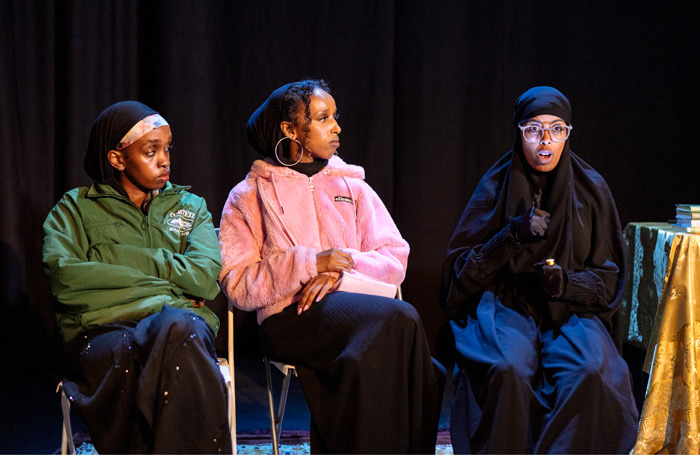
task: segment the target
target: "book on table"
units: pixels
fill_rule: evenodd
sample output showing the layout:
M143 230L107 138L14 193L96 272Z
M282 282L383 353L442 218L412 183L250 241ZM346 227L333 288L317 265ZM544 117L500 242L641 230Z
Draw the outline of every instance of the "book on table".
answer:
M700 227L700 219L681 218L677 216L676 218L676 222L679 226L688 227Z
M671 225L672 229L686 233L691 234L700 234L700 227L683 226L676 223L675 223Z
M677 213L675 217L679 220L700 220L700 212L698 212L692 213L689 212L685 213Z
M689 233L700 233L700 204L676 204L676 221L672 226L674 229L683 231Z
M700 204L676 204L676 210L677 214L683 213L687 213L691 214L700 213Z

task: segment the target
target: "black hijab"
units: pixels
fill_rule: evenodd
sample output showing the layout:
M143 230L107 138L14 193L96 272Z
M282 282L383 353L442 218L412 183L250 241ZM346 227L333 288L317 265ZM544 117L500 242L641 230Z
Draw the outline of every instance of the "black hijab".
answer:
M550 213L550 222L548 230L547 240L533 244L522 254L511 261L511 270L515 273L534 270L533 263L549 258L555 258L562 267L570 263L575 238L582 238L585 231L589 229L587 225L572 219L572 212L575 191L571 183L574 179L572 173L569 140L565 142L558 164L552 171L544 173L533 170L527 162L522 149L521 133L517 125L528 119L541 115L555 115L571 125L571 107L568 99L555 88L543 86L530 89L521 95L516 102L513 123L515 134L508 184L508 190L501 193L499 203L505 205L505 223L514 217L525 212L533 205L536 193L542 190L542 199L540 208ZM560 257L564 262L559 262Z
M275 147L282 138L286 137L279 126L283 120L282 103L288 89L294 84L290 83L282 86L275 90L262 105L258 107L248 120L246 130L248 142L263 156L272 158L275 164L279 166L292 164L289 162L281 163L275 153ZM306 163L298 163L289 168L309 176L316 174L327 165L328 160L314 158L314 162ZM290 140L281 142L278 153L284 160L284 155L288 154Z
M121 139L141 120L157 112L142 103L135 101L122 101L109 106L96 118L91 131L84 161L84 168L87 174L97 183L104 183L112 185L119 192L126 195L118 179L119 172L111 165L108 159L108 152L116 149Z
M606 287L608 306L593 311L612 332L614 324L613 317L619 307L622 290L624 259L624 248L621 229L615 204L605 181L597 172L570 150L569 139L565 144L560 160L555 169L546 173L537 172L530 167L523 154L519 123L535 116L546 114L557 116L571 124L571 108L568 99L559 91L551 87L535 87L522 94L516 102L513 123L515 138L513 149L504 155L483 177L467 205L449 245L443 271L442 299L446 313L453 313L457 307L463 309L467 301L474 301L474 296L464 295L452 285L453 267L458 256L467 254L474 246L485 243L502 229L515 217L526 212L533 204L537 191L542 190L541 208L551 214L547 237L543 240L530 245L511 259L504 272L496 277L503 282L493 284L499 289L506 289L501 297L507 299L515 295L523 295L517 289L510 293L507 288L526 281L532 284L535 263L552 257L565 270L575 271L590 270L600 277ZM581 309L586 312L592 309Z

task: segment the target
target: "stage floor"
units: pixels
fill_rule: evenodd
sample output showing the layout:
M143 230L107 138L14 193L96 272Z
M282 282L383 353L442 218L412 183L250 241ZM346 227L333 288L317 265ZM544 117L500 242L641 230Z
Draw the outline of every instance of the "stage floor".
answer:
M44 380L32 382L0 382L2 393L0 397L0 454L45 454L54 453L60 448L62 419L59 400L56 392L56 383ZM262 359L252 358L237 358L235 362L238 450L240 454L272 453L269 437L270 426L266 390L264 365ZM297 380L292 379L283 425L281 453L295 454L308 452L308 434L310 415ZM441 454L453 453L449 441L449 412L452 402L452 386L449 371L440 421L437 452ZM84 431L84 427L74 412L72 421L74 433ZM275 370L273 376L278 391L283 376ZM85 445L82 453L91 453L91 446Z

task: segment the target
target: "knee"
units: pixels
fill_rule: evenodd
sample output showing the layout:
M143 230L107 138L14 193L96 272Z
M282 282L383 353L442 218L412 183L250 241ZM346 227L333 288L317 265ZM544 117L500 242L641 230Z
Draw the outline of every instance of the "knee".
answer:
M532 372L516 358L502 357L491 366L490 373L492 382L496 382L504 384L518 384L531 385L534 377L534 372Z
M182 339L193 340L205 336L208 328L206 321L200 316L190 311L180 308L164 307L159 318L160 326L168 331L169 335L176 339Z
M587 381L595 380L599 380L602 376L602 366L600 362L593 360L588 359L578 367L574 373L575 374L580 377Z
M607 382L604 378L604 366L594 357L586 357L567 372L569 380L567 382L578 388L583 387L592 390L603 390L605 385Z
M421 318L416 309L410 304L404 301L391 299L394 300L387 309L388 318L391 324L398 324L413 328L422 326Z

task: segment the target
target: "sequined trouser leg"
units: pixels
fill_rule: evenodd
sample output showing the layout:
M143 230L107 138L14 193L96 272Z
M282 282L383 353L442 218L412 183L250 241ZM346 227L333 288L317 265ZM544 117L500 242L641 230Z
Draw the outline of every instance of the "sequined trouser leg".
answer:
M191 312L166 306L163 310L136 323L110 323L91 330L70 343L67 350L67 376L64 381L65 389L87 426L98 453L232 453L226 407L226 389L217 365L214 347L214 333L203 319Z

